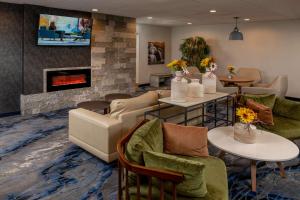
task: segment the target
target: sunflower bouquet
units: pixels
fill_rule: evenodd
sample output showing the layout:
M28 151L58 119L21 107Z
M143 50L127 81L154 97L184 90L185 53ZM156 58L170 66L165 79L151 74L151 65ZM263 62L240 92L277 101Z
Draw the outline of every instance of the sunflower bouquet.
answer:
M204 73L208 71L212 72L216 71L217 67L217 65L214 61L214 58L212 57L207 57L203 59L202 60L200 64L200 67L199 68L201 73Z
M235 73L235 67L232 65L228 65L227 67L227 71L228 71L230 75L234 75Z
M186 61L182 60L174 60L168 64L167 63L167 67L173 71L182 71L186 74L188 74L189 73L187 69L187 65Z
M257 122L257 113L256 113L251 109L244 107L239 107L241 108L237 108L236 114L239 119L240 123L236 123L234 126L234 139L243 143L251 144L256 142L256 132L257 134L256 127L253 125Z

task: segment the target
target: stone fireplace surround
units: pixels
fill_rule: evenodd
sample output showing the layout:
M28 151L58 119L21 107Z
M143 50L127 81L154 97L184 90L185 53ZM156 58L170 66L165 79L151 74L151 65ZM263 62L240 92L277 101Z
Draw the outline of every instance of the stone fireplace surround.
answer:
M91 66L81 66L84 67L91 67L92 73L92 86L88 88L73 89L51 92L44 92L36 94L21 95L21 111L22 115L37 114L43 112L47 112L60 109L74 107L79 103L83 101L94 100L103 98L106 94L118 92L127 93L133 93L135 89L136 51L136 24L135 19L124 17L115 16L100 14L93 14L93 26L91 52ZM66 66L67 68L72 66Z

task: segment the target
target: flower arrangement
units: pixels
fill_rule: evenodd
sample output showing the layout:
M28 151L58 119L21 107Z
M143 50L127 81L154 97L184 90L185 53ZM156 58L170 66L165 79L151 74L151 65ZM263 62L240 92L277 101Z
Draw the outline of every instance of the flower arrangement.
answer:
M231 74L235 74L235 67L232 65L228 65L227 68L228 72Z
M257 122L257 113L256 113L251 109L245 107L241 107L237 109L236 114L239 118L240 123L236 123L234 126L234 139L240 142L244 143L251 144L255 143L257 133L256 128L253 124Z
M216 71L217 67L217 65L214 61L213 57L207 57L205 58L201 61L200 66L199 68L201 73L204 73L208 71L212 72Z
M254 123L256 122L257 118L257 113L256 113L251 109L243 107L239 107L241 108L237 108L236 114L239 118L241 123L245 124L249 126Z
M189 73L187 69L187 66L186 61L182 60L174 60L168 64L167 63L167 67L171 69L173 71L182 71L187 74Z

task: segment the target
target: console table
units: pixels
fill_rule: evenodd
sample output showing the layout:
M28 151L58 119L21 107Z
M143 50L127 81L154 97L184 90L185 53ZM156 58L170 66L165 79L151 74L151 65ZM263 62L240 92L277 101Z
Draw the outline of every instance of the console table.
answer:
M150 86L159 88L162 85L166 86L170 85L171 78L173 77L172 74L164 73L152 73L154 74L150 74Z
M156 117L166 122L172 118L182 115L184 116L184 120L178 124L188 125L188 122L196 119L201 117L201 123L196 125L206 126L204 125L209 122L213 122L213 128L224 125L233 125L235 118L235 94L231 94L218 92L214 94L205 94L205 96L200 98L187 98L187 102L178 102L172 101L170 97L159 99L158 109L153 110L145 112L144 116L146 119L148 115L149 116ZM176 106L183 108L183 112L179 112L175 114L165 115L161 115L161 112L166 109L167 109ZM225 104L226 117L222 118L218 117L217 112L217 107L221 103ZM199 109L202 109L202 114L188 119L188 113ZM213 107L213 111L212 115L205 111L205 106L211 103ZM216 124L221 120L222 124ZM231 108L231 120L230 115L229 111ZM230 101L232 103L230 106Z

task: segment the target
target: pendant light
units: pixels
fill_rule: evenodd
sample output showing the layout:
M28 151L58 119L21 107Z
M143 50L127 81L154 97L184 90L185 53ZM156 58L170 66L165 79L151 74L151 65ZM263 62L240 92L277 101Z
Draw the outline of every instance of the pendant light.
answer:
M234 17L236 24L236 25L233 31L230 33L229 40L243 40L243 35L239 30L237 26L237 24L239 17Z

